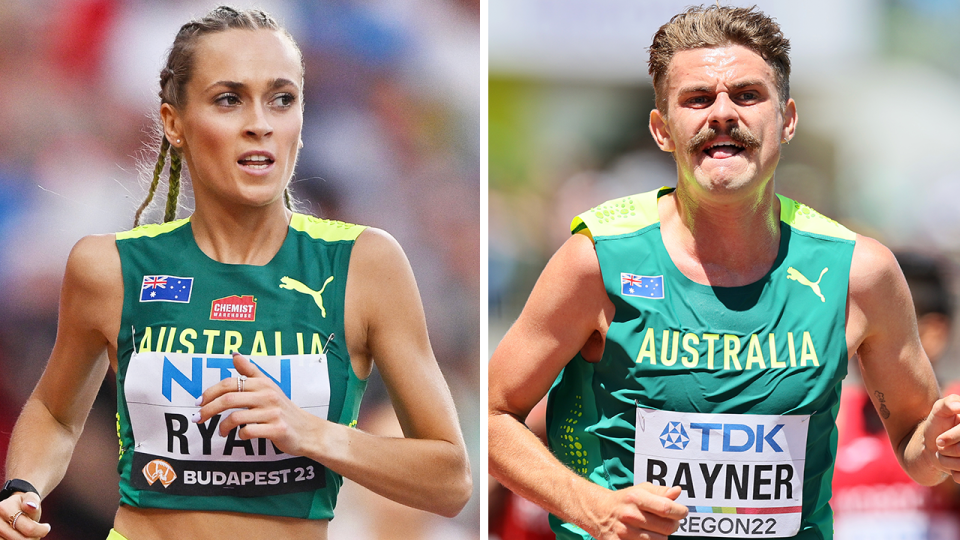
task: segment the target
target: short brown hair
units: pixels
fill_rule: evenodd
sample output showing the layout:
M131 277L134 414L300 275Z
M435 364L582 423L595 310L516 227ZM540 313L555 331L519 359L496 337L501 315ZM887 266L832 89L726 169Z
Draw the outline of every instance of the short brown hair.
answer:
M757 53L773 68L781 107L785 106L789 97L789 84L790 66L789 53L790 45L775 20L753 7L749 8L710 6L693 6L676 15L658 30L649 49L649 72L653 79L657 107L661 112L666 113L666 82L669 63L677 52L694 49L719 47L729 45L741 45Z

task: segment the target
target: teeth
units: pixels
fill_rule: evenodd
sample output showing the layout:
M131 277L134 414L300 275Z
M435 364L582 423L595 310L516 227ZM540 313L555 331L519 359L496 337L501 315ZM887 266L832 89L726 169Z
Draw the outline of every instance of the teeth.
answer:
M254 155L246 158L244 159L247 161L256 161L265 162L269 160L269 158L265 156L259 155Z
M736 144L729 142L723 142L721 143L715 143L708 147L708 149L723 146L728 146L736 148L742 148L742 147Z

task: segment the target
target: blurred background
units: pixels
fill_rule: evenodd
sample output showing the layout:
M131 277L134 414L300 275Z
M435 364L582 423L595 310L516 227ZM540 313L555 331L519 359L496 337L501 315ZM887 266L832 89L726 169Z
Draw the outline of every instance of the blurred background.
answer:
M479 492L484 484L485 436L481 429L480 384L480 208L484 69L479 0L259 0L235 0L235 7L259 7L271 13L296 37L306 60L304 143L292 188L304 212L383 228L399 239L412 263L424 301L432 343L458 407ZM223 2L190 0L0 0L0 463L15 418L40 375L55 338L60 284L68 251L83 235L127 230L147 189L137 161L151 167L156 154L146 150L159 106L158 81L162 63L180 25ZM115 382L107 377L64 482L44 503L44 520L54 525L49 539L105 539L118 503L116 468ZM481 515L479 496L453 521L387 505L348 482L330 536L373 540L408 531L406 538L479 538ZM376 372L361 409L360 428L391 434L397 423ZM188 216L192 205L188 196L178 216ZM146 221L162 219L158 207Z
M791 92L799 111L798 135L784 148L775 179L778 192L805 203L862 234L875 237L901 255L921 258L943 278L935 296L949 299L956 295L960 242L960 173L955 163L960 135L960 3L955 0L720 0L722 5L756 6L777 20L792 44ZM493 350L520 311L545 262L568 236L571 217L609 199L677 183L673 158L656 147L646 126L655 101L647 70L648 48L655 30L693 2L682 0L489 0L489 351ZM510 501L494 483L490 484L491 532L505 540L541 538L544 517L525 501ZM929 495L895 490L867 501L848 497L846 506L864 512L901 509L912 516L930 507ZM960 378L960 353L951 302L943 303L949 325L936 354L936 370L944 386ZM920 517L905 529L887 528L898 538L960 538L960 521L937 533ZM852 462L851 468L869 468L873 453ZM503 530L501 522L527 524ZM837 538L852 538L849 526ZM857 385L856 373L847 378Z

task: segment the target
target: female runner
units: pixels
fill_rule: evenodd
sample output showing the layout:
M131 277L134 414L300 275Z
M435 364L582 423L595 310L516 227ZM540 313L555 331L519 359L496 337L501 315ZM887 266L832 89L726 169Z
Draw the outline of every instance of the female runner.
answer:
M471 491L469 467L453 403L430 347L419 293L403 250L387 232L292 213L287 192L301 144L303 80L302 55L291 37L267 13L221 7L180 29L161 75L162 144L150 192L136 219L152 198L169 153L169 192L164 223L80 240L69 256L62 289L57 339L46 369L20 416L11 438L4 490L0 496L0 537L12 540L44 537L51 529L41 521L41 499L61 481L107 367L117 372L121 502L109 538L136 540L199 538L325 538L343 476L398 502L447 516L459 513ZM376 437L354 429L360 398L375 361L403 427L404 439ZM175 220L182 160L190 172L196 209L188 219Z

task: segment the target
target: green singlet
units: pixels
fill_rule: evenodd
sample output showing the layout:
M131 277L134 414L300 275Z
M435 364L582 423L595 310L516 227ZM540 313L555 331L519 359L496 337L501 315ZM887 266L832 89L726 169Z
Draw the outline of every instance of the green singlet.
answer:
M364 227L294 214L283 244L271 261L263 266L223 264L209 258L197 247L189 219L142 227L115 235L122 266L124 301L118 343L118 434L121 442L119 463L121 504L144 508L225 511L314 519L331 519L342 477L311 459L284 454L267 439L241 440L236 429L221 437L216 426L230 411L198 424L189 418L200 409L195 402L204 389L224 379L237 377L231 355L235 350L247 356L299 406L322 419L354 426L366 381L358 379L352 368L344 337L344 295L351 249Z
M676 536L707 537L832 539L831 481L837 441L836 419L842 378L846 375L845 309L855 234L806 206L781 196L780 251L768 274L755 283L739 287L713 287L692 282L674 264L663 244L656 200L673 190L665 189L610 201L576 217L571 230L593 238L606 291L615 308L601 361L591 364L578 355L569 362L549 393L547 418L550 449L565 465L596 484L616 490L644 482L683 488L679 501L691 510ZM590 538L580 528L551 517L551 523L559 539Z

